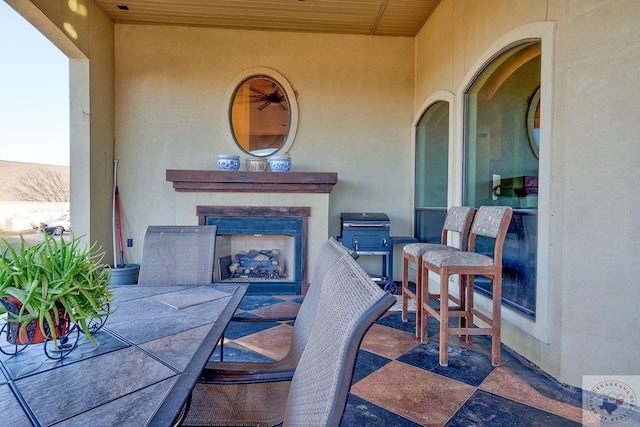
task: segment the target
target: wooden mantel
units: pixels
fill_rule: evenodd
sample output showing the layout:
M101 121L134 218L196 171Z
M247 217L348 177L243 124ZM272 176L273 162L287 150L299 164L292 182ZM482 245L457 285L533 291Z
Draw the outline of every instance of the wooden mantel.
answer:
M228 171L190 170L168 170L166 172L166 181L172 181L175 192L257 192L262 193L266 192L281 193L330 193L337 182L337 172L262 172Z

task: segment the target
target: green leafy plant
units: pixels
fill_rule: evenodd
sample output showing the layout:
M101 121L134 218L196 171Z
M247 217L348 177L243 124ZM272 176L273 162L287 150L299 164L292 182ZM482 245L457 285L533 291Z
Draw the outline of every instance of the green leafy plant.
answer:
M6 248L0 256L0 300L5 301L12 296L21 303L19 314L7 317L8 322L20 322L22 331L31 320L36 319L38 327L44 336L50 336L54 341L58 338L56 328L52 327L45 329L45 325L57 325L60 320L59 312L65 312L71 323L79 326L91 342L95 344L88 322L109 315L109 305L114 298L108 287L111 270L101 263L104 253L96 250L95 245L88 247L72 234L67 239L63 238L58 239L45 234L43 242L29 246L22 237L18 251L3 239ZM4 304L0 304L0 313L7 312Z

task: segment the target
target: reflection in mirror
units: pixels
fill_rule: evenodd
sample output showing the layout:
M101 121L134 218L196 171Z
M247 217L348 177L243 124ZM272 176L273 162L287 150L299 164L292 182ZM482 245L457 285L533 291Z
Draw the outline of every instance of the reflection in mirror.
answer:
M231 99L229 117L233 137L237 145L245 152L254 156L268 156L276 152L283 147L291 127L291 120L290 103L286 93L281 84L271 77L263 75L253 75L243 80L236 88Z
M528 136L532 151L537 158L539 157L540 137L540 87L538 87L532 97L528 108L527 117L527 128Z

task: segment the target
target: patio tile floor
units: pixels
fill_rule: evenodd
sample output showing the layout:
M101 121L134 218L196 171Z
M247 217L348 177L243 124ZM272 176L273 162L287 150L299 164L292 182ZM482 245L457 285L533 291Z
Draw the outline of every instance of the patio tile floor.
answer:
M361 345L342 422L342 426L537 426L581 426L583 419L581 390L563 386L503 346L501 367L492 367L490 361L490 338L478 335L472 344L466 344L462 338L450 337L449 366L444 368L438 364L437 324L429 324L430 343L422 344L414 335L415 313L410 313L409 322L403 323L399 311L389 311L368 331ZM225 336L225 361L263 361L281 357L288 347L292 329L292 322L272 323L258 327L250 323L236 322L230 325ZM241 305L238 314L245 316L289 316L297 312L295 304L302 303L302 297L249 295ZM211 360L219 360L217 351Z

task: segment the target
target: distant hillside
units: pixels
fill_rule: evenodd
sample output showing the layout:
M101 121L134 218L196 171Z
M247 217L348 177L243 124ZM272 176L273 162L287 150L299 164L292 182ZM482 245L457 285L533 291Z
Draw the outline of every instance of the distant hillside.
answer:
M53 165L8 161L0 160L0 202L27 201L47 201L34 192L31 192L32 196L26 198L34 200L27 200L16 195L16 190L25 189L25 182L45 183L49 182L52 187L60 183L51 182L47 178L53 176L65 179L68 187L69 180L69 166L63 166Z

